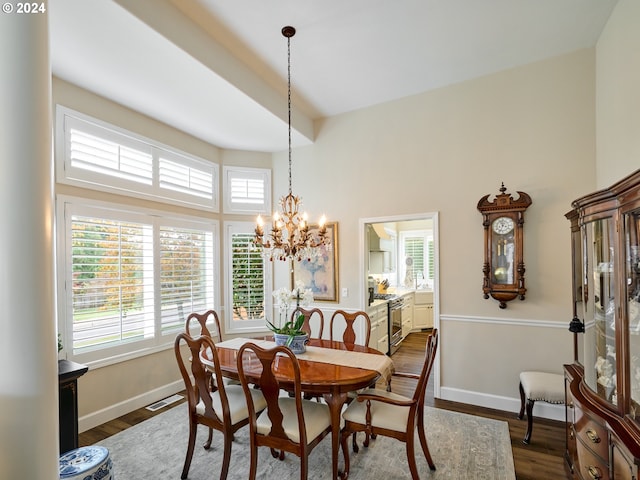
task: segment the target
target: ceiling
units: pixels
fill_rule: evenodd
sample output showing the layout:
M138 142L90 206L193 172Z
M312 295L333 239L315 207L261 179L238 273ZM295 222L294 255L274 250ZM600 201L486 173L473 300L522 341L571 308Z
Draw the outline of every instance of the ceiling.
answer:
M287 42L280 28L292 24L297 31L291 42L292 109L292 142L295 147L313 142L313 121L412 95L588 47L594 46L617 0L195 0L49 0L52 74L222 148L275 152L287 149Z

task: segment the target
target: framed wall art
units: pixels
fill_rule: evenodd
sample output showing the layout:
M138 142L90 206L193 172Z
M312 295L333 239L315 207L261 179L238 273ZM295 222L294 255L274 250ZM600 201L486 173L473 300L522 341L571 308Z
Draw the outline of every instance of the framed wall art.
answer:
M292 290L298 281L302 282L306 288L310 288L314 296L314 301L338 302L338 226L337 222L329 222L326 224L327 230L327 236L330 240L330 246L321 246L319 255L310 260L304 259L301 261L293 261L292 270ZM317 235L319 226L313 223L310 227L310 231L313 235Z

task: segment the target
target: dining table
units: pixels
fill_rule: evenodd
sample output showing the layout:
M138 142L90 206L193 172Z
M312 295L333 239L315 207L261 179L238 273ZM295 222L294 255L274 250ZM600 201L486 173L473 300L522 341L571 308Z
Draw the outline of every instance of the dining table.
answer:
M304 353L296 354L300 369L301 390L307 395L322 396L329 407L332 427L331 431L332 469L334 479L340 478L338 455L340 443L340 429L342 408L347 401L349 393L375 385L378 380L388 381L394 370L393 362L388 356L375 349L364 346L323 339L310 339ZM220 369L224 377L238 380L237 353L240 347L247 342L251 342L263 348L271 348L277 346L269 336L264 338L235 338L216 343ZM291 368L280 368L276 367L276 375L283 389L293 391L294 381ZM212 366L211 353L204 351L200 354L203 364Z

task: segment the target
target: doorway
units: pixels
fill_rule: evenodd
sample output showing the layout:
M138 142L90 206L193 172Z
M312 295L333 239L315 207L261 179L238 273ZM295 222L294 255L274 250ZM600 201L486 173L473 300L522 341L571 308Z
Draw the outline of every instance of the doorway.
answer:
M359 220L360 247L361 295L363 310L368 305L370 280L373 279L376 284L386 282L390 291L399 291L414 290L418 292L432 292L433 300L433 328L439 328L439 224L437 212L367 218L363 218ZM437 353L433 373L434 395L437 399L440 395L439 348Z

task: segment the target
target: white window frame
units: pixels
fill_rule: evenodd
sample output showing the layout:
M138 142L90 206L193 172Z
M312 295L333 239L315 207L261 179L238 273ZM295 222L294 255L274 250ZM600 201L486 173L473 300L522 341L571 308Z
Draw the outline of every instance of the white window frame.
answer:
M225 252L224 264L226 284L225 311L225 333L230 334L259 333L268 331L264 318L252 320L247 320L237 321L233 319L233 294L232 247L232 235L240 233L253 233L255 228L255 223L250 222L232 221L226 221L223 226L224 230ZM264 272L264 312L273 312L272 281L273 274L272 269L271 262L263 258Z
M58 195L56 199L57 241L57 306L59 330L64 348L63 352L68 359L95 368L112 364L171 348L177 332L184 330L183 325L163 334L161 330L160 299L160 271L158 257L155 253L158 246L154 246L154 334L152 338L123 343L109 347L102 347L76 354L73 350L73 327L72 294L70 284L72 280L71 261L71 233L70 228L71 221L69 209L107 218L110 210L114 219L122 220L143 221L154 225L155 244L157 244L157 229L159 225L169 225L211 231L213 240L213 251L211 252L213 263L212 277L211 308L215 308L219 303L219 267L216 259L220 259L219 221L199 217L173 214L158 210L131 206L66 195ZM104 217L96 212L108 212Z
M245 167L231 166L224 165L223 168L223 199L224 213L228 213L254 215L262 214L269 215L272 209L271 186L271 172L269 169ZM232 184L235 179L261 182L264 190L264 198L262 203L234 201L232 201Z
M55 133L56 173L57 182L70 185L171 204L175 204L216 213L219 213L219 164L197 157L143 136L134 133L60 105L56 105L56 129ZM74 125L80 130L117 144L138 150L151 155L153 160L151 184L147 185L111 175L103 174L72 166L70 147L70 128ZM160 161L161 157L175 162L185 169L193 169L211 175L211 194L210 199L194 190L190 195L187 188L181 190L163 187L160 183Z

